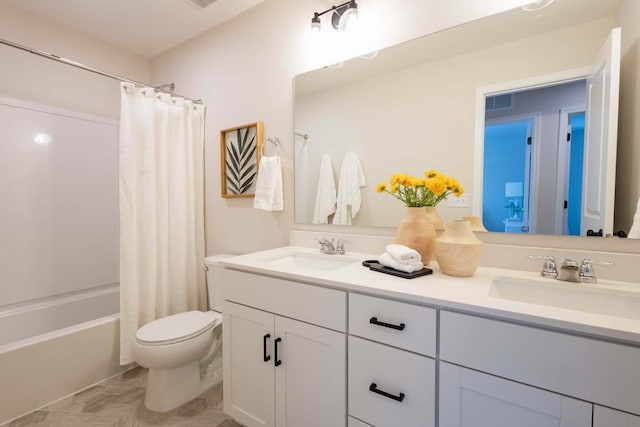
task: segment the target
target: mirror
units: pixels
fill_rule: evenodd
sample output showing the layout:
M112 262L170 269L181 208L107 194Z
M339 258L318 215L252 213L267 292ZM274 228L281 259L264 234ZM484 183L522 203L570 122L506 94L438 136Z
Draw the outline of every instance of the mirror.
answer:
M337 67L327 67L295 76L295 219L297 223L313 224L313 218L321 159L326 154L331 161L336 187L344 155L351 150L359 157L366 183L361 189L361 206L351 225L364 226L396 227L404 213L404 204L390 195L376 192L376 185L397 173L420 176L427 170L435 169L458 180L467 193L452 206L445 200L438 205L438 211L445 221L481 212L482 178L476 167L478 154L474 148L476 106L478 102L478 89L572 70L584 70L592 63L616 21L621 1L581 0L556 0L550 7L534 13L526 12L519 8L384 49L374 57L350 59ZM546 167L557 164L557 157L540 159L540 174L547 173ZM558 195L546 189L538 195L555 201ZM505 192L504 218L515 215L508 206ZM557 232L555 227L540 227L540 233L551 234Z

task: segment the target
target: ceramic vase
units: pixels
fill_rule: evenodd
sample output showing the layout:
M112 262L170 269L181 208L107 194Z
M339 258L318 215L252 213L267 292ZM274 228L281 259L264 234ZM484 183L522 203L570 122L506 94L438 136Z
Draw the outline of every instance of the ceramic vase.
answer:
M469 221L471 226L472 231L477 232L487 232L487 230L484 226L480 217L478 216L463 216L462 220L465 221Z
M436 230L439 231L444 230L444 224L442 219L438 213L437 208L434 206L428 206L424 208L425 210L426 215L433 224Z
M430 262L436 250L435 241L436 234L434 226L425 214L425 207L407 207L405 216L398 226L396 236L396 242L416 250L421 256L423 264L426 265Z
M481 260L483 244L475 235L472 229L469 221L453 221L448 221L444 232L436 240L438 263L441 271L445 274L455 276L472 276L475 272Z

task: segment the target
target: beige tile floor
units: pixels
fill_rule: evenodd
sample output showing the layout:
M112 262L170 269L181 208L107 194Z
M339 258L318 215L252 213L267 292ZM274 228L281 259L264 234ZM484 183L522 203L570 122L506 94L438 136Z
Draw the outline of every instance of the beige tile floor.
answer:
M147 410L143 403L148 370L138 367L118 376L43 408L7 423L0 427L25 427L29 426L48 427L126 427L137 426L200 427L242 427L222 412L222 384L214 387L195 399L167 413L157 413Z

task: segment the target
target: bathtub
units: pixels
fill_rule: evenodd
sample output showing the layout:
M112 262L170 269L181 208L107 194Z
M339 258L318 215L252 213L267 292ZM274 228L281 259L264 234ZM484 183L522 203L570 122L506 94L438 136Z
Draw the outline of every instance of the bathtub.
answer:
M13 306L0 309L0 399L0 424L30 412L104 380L131 367L119 365L119 286L115 284Z

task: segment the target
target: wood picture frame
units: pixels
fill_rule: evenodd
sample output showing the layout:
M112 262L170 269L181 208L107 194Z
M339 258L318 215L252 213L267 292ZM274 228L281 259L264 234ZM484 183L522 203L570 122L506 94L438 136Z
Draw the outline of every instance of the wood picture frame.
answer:
M258 167L260 160L263 142L263 123L259 121L254 123L238 126L220 131L221 186L221 197L226 198L245 198L254 197L256 185Z

